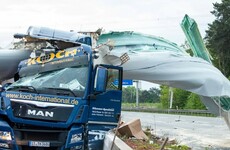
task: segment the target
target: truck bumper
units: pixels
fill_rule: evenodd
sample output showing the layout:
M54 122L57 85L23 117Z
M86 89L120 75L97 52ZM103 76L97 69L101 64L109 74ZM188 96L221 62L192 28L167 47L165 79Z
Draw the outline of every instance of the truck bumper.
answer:
M7 122L0 120L0 149L21 150L30 150L38 148L44 150L63 150L67 149L70 150L84 149L84 127L82 126L72 126L70 130L64 129L57 129L49 128L34 126L25 127L21 126L16 128L11 128Z

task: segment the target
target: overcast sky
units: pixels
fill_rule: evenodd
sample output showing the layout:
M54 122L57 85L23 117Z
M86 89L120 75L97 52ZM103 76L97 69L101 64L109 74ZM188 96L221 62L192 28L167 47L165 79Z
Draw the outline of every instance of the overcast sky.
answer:
M106 31L117 30L121 31L130 30L163 37L180 45L184 43L185 37L180 27L180 23L184 15L187 14L196 20L203 36L205 35L205 31L207 28L207 24L211 22L216 18L209 12L213 10L213 3L221 1L219 0L119 0L85 0L87 1L79 0L0 0L0 46L5 46L12 38L13 33L20 32L25 33L28 27L32 25L35 26L44 26L59 29L80 31L89 30L93 31L102 26Z
M180 23L186 13L187 14L197 21L200 30L203 37L205 36L205 32L208 28L207 24L211 22L216 18L209 12L213 10L213 3L217 2L221 2L221 0L84 0L10 0L0 0L0 47L3 47L12 41L12 37L14 33L26 33L28 26L41 26L65 30L86 31L88 30L93 31L102 27L107 31L116 30L120 31L129 30L152 35L164 37L165 38L180 45L184 43L185 37L180 26ZM150 84L147 88L152 86Z

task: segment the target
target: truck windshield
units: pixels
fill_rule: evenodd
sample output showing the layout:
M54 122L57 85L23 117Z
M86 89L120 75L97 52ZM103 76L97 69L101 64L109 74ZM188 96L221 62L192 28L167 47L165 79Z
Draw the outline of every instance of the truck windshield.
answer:
M66 68L58 70L40 73L33 75L24 77L15 82L8 87L7 90L32 92L35 93L49 94L60 95L83 97L86 88L88 76L88 67L86 66L79 66L81 67L76 67Z

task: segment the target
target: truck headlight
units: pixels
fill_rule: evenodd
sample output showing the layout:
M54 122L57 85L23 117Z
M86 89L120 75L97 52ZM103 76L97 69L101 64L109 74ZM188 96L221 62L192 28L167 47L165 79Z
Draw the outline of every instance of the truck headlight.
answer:
M10 148L9 144L5 143L0 143L0 148Z
M0 131L0 139L3 140L12 140L11 133L7 131Z

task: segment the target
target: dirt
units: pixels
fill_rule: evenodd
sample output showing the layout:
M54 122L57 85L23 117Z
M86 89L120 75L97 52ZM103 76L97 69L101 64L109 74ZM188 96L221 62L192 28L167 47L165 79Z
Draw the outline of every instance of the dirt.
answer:
M128 137L122 136L124 137L119 136L120 138L121 139L134 150L160 150L165 140L165 138L161 138L151 134L149 131L145 131L146 134L149 138L149 140L145 140L137 139L133 137ZM164 150L190 150L192 149L185 145L179 145L176 140L169 139L164 147Z
M156 145L146 144L146 141L135 139L125 139L124 142L128 145L134 150L158 150L156 147Z

